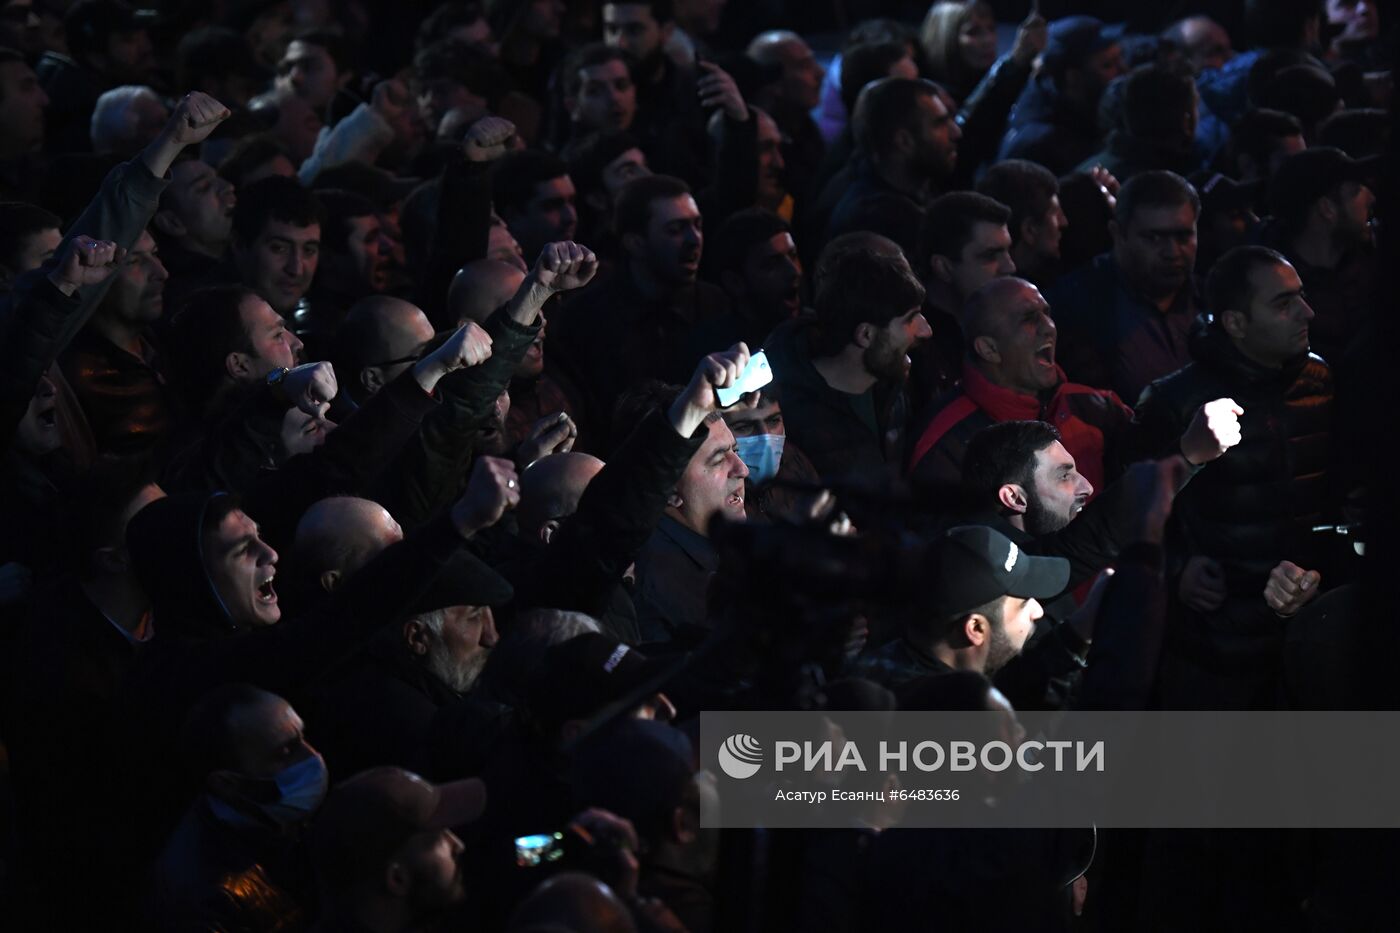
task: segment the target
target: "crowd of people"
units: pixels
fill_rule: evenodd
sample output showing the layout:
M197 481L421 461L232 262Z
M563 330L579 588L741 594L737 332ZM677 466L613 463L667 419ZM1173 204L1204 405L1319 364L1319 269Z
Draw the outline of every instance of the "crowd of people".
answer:
M701 710L893 711L1391 709L1388 630L1365 598L1390 477L1367 470L1390 427L1384 213L1392 151L1392 10L1369 0L1220 0L1195 4L961 2L806 5L705 0L258 0L131 7L126 0L0 0L0 472L0 911L17 929L405 933L409 931L1351 930L1392 928L1400 839L1383 831L957 831L905 828L876 806L841 830L712 830L700 825L715 782L696 750ZM768 367L773 381L728 401L750 371Z

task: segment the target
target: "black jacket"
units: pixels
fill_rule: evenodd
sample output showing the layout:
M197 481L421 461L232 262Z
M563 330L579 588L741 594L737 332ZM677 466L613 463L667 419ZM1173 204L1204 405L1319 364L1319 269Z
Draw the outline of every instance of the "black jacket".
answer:
M1197 409L1207 401L1230 396L1243 407L1241 443L1203 471L1176 500L1172 513L1190 553L1211 556L1223 565L1230 595L1259 597L1271 569L1284 558L1311 569L1320 561L1318 538L1309 529L1335 513L1336 502L1329 477L1334 396L1329 366L1315 355L1300 356L1280 370L1269 370L1245 358L1217 326L1201 324L1193 334L1190 347L1194 361L1179 371L1149 385L1137 410L1148 452L1157 455L1172 452Z

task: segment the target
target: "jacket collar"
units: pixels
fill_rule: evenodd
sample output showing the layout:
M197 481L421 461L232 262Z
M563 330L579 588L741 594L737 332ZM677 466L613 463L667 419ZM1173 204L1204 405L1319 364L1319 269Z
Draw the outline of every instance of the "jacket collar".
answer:
M996 422L1019 420L1039 420L1043 407L1042 397L1026 395L994 384L974 365L965 360L962 373L962 386L964 394ZM1065 375L1057 364L1056 371L1058 380L1055 388L1044 393L1045 400L1049 401L1065 381Z

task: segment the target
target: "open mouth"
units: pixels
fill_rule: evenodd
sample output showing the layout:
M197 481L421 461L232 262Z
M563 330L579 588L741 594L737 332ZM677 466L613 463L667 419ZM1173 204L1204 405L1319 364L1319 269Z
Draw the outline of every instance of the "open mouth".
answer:
M1055 344L1053 341L1043 345L1036 350L1036 359L1044 365L1052 367L1055 363Z
M275 604L278 598L273 587L274 574L269 576L258 585L257 590L257 602L267 605Z
M742 511L745 504L744 492L742 487L727 497L726 501L726 505L736 510Z
M43 428L47 429L56 427L56 407L50 407L37 412L37 418L38 424Z

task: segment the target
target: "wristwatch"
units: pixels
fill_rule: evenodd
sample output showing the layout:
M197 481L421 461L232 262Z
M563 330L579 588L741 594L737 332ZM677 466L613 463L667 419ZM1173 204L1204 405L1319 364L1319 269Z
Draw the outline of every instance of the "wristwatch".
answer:
M268 387L275 388L279 386L290 370L286 367L281 367L269 372L266 378L266 383Z

